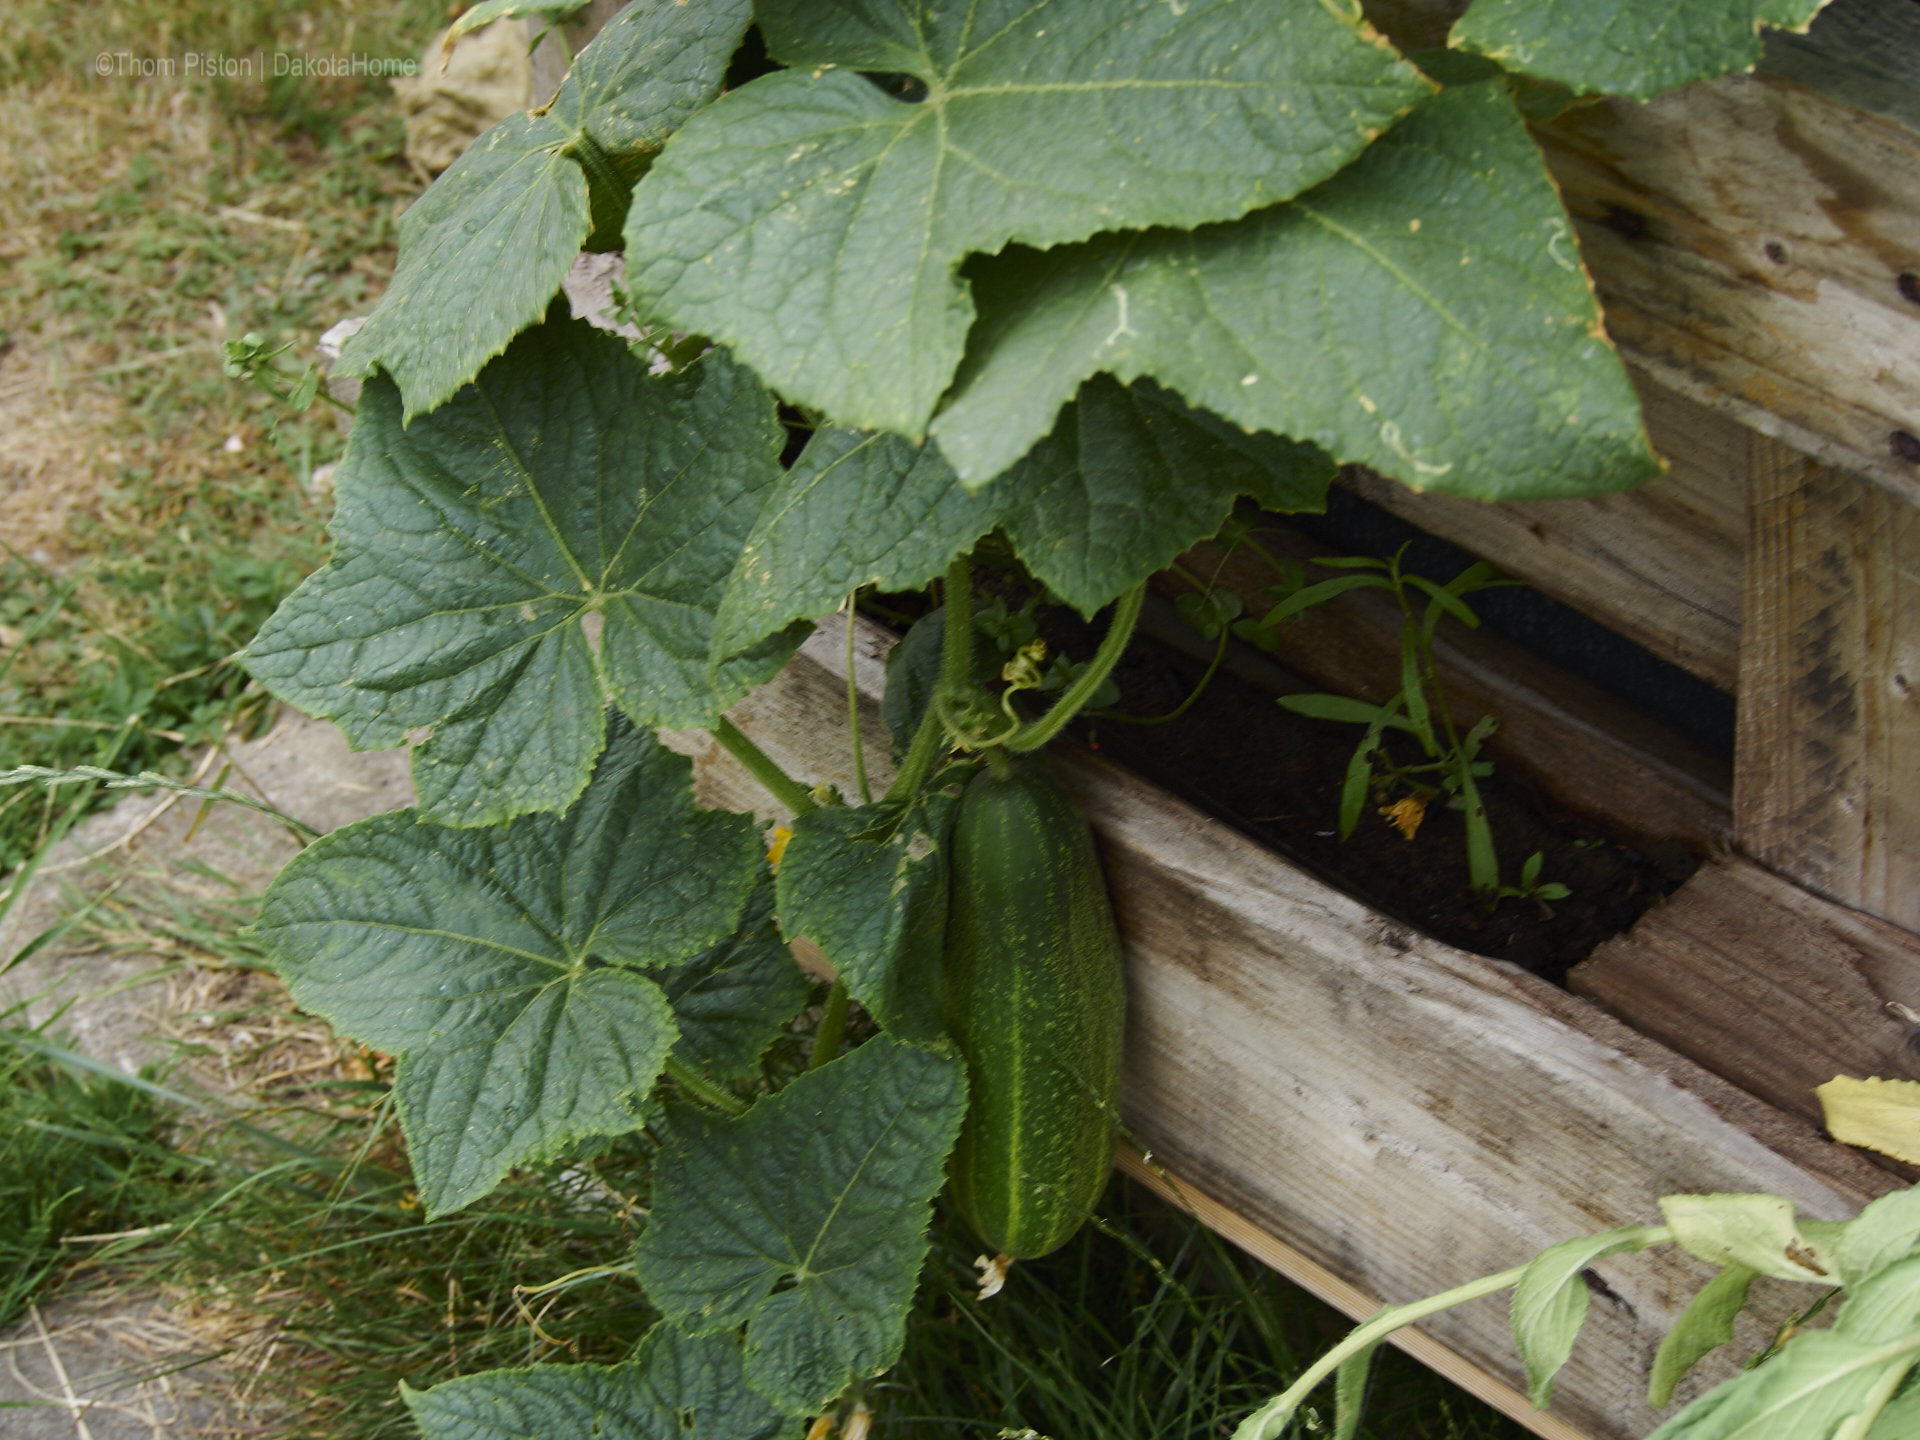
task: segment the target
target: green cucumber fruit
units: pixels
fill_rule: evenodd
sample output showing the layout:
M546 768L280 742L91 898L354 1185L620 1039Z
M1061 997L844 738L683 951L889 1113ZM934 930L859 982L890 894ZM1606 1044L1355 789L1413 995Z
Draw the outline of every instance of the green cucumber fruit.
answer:
M968 1062L969 1110L949 1167L949 1187L962 1217L994 1250L1017 1259L1045 1255L1070 1239L1101 1195L1113 1161L1125 995L1119 940L1090 829L1038 758L981 769L970 781L959 805L950 851L952 869L940 982L942 1022Z

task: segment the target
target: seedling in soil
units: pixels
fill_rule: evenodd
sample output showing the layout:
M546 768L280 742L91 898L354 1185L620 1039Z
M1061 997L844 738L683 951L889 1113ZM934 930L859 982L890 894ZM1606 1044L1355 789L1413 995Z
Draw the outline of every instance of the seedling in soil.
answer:
M1462 735L1436 677L1434 631L1447 614L1474 629L1481 622L1464 597L1478 591L1521 583L1478 561L1444 586L1401 570L1405 546L1392 557L1327 557L1312 562L1320 567L1352 572L1310 585L1297 565L1282 569L1282 582L1264 592L1278 601L1263 618L1236 623L1234 633L1268 650L1276 648L1276 629L1282 622L1355 589L1380 589L1391 593L1402 612L1401 689L1380 706L1332 694L1281 696L1280 705L1304 716L1366 725L1366 729L1351 758L1342 791L1339 832L1343 841L1355 831L1370 795L1383 815L1412 840L1430 802L1444 795L1446 807L1461 812L1466 828L1471 887L1492 905L1505 898L1559 899L1571 892L1555 882L1539 882L1540 853L1526 861L1519 886L1502 886L1499 863L1478 782L1493 773L1492 763L1481 758L1481 749L1498 724L1487 714ZM1420 759L1403 764L1387 746L1388 731L1410 736L1420 745Z
M1541 882L1539 877L1544 857L1542 851L1535 851L1522 865L1519 884L1515 886L1501 885L1496 898L1532 899L1546 908L1544 902L1567 899L1572 893L1566 885L1558 882Z

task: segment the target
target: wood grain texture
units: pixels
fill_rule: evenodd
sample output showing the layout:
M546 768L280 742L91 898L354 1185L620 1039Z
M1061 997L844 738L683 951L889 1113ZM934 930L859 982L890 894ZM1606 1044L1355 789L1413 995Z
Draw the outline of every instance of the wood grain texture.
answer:
M1920 930L1920 511L1855 478L1779 446L1758 442L1752 482L1735 796L1735 839L1744 851L1816 892L1914 930Z
M1835 0L1820 12L1807 34L1770 30L1763 35L1765 52L1759 68L1920 131L1920 9L1909 0Z
M1123 1112L1134 1138L1179 1176L1362 1295L1400 1303L1509 1266L1570 1235L1652 1219L1660 1195L1685 1191L1766 1191L1791 1196L1807 1215L1838 1219L1896 1184L1889 1175L1584 1002L1512 968L1415 936L1136 778L1079 752L1059 751L1054 766L1093 823L1121 920L1131 998ZM1671 1252L1604 1261L1590 1326L1558 1388L1554 1415L1590 1440L1634 1440L1654 1425L1643 1401L1646 1371L1659 1340L1708 1270ZM843 629L837 618L824 625L781 676L731 713L738 724L801 779L847 784ZM1435 1319L1429 1335L1512 1390L1525 1387L1498 1300ZM711 802L776 814L763 790L718 748L692 746L701 794ZM876 697L885 637L862 624L857 637L862 691ZM1746 1344L1803 1297L1782 1287L1768 1293ZM1688 1383L1701 1388L1725 1374L1727 1360Z
M1341 484L1420 528L1460 546L1725 691L1737 685L1743 551L1746 537L1746 465L1751 433L1735 421L1636 375L1650 436L1670 467L1668 476L1635 490L1587 499L1488 504L1433 492L1419 492L1355 466L1342 472Z
M1534 130L1571 213L1612 336L1627 358L1667 386L1808 453L1861 474L1911 500L1920 499L1920 465L1895 451L1894 432L1920 437L1920 304L1902 294L1900 276L1920 274L1920 20L1909 0L1837 0L1803 37L1769 30L1760 70L1680 87L1646 102L1610 98L1578 105ZM1441 46L1463 0L1362 0L1369 20L1409 50Z
M1611 335L1627 357L1665 385L1819 458L1854 470L1909 500L1920 500L1920 465L1898 453L1895 432L1920 436L1920 305L1902 294L1899 276L1920 271L1920 133L1763 72L1690 85L1643 103L1612 98L1576 107L1534 131L1575 222Z
M1920 939L1905 930L1819 898L1741 856L1724 856L1701 868L1668 902L1649 911L1631 931L1608 942L1570 973L1568 985L1640 1031L1771 1104L1818 1125L1823 1117L1813 1088L1839 1075L1920 1078L1920 1055L1908 1043L1911 1027L1886 1008L1889 1001L1920 1010Z
M1704 850L1725 843L1731 770L1724 761L1593 686L1495 634L1447 621L1436 633L1435 655L1450 706L1463 725L1491 712L1501 723L1491 748L1498 760L1516 765L1546 794L1567 806L1642 837L1683 839ZM1378 591L1358 591L1305 613L1279 628L1276 660L1330 691L1381 704L1400 688L1401 615L1391 598ZM1211 544L1196 547L1182 562L1196 575L1219 574L1219 583L1243 597L1250 615L1264 615L1274 602L1258 593L1277 578L1263 559L1245 550L1223 560ZM1307 560L1324 553L1324 547L1264 516L1257 537L1277 558ZM1188 587L1168 574L1153 583L1171 596Z

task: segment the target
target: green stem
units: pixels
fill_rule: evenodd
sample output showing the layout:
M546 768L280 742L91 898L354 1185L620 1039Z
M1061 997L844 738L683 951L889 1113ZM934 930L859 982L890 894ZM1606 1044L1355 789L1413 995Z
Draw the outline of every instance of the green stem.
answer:
M1103 720L1140 726L1150 726L1164 724L1178 719L1193 705L1208 686L1222 664L1231 634L1227 627L1222 627L1215 654L1208 668L1192 691L1175 709L1160 716L1141 717L1110 710L1093 711Z
M574 1271L543 1284L515 1288L521 1298L530 1299L596 1279L614 1276L633 1278L635 1273L631 1264L618 1265L598 1265Z
M855 674L855 593L848 596L845 613L846 623L846 654L845 672L849 727L854 768L862 805L872 804L872 796L864 760L859 715L859 700Z
M830 989L815 1036L813 1051L808 1064L809 1070L820 1068L834 1059L839 1052L849 1005L848 991L845 982L837 979Z
M1511 1288L1521 1279L1528 1267L1522 1265L1407 1305L1387 1309L1348 1333L1347 1337L1309 1368L1294 1385L1242 1422L1232 1440L1275 1440L1313 1389L1353 1355L1365 1350L1399 1329L1454 1306Z
M969 562L966 554L955 558L948 568L943 588L944 621L942 658L939 684L949 706L956 704L963 695L970 681L972 665L973 629Z
M737 1096L714 1084L678 1058L670 1055L665 1064L665 1072L683 1092L736 1118L744 1114L748 1108L748 1104Z
M0 899L0 924L11 913L51 851L86 813L93 795L93 785L83 788L68 805L57 822L50 827L26 862L16 869L4 897ZM91 774L89 778L120 778L107 768L117 763L144 718L136 714L126 718L110 737L104 738L100 751L102 765L79 768ZM13 783L15 778L34 772L38 767L18 767L0 777L0 782ZM50 809L54 798L54 785L49 783L47 794ZM22 957L17 954L5 964L8 969ZM188 788L173 782L172 788ZM43 772L50 776L60 772Z
M1107 678L1131 639L1142 609L1146 587L1144 582L1120 597L1106 635L1092 661L1049 711L1004 742L1008 750L1019 753L1035 750L1049 742L1087 703Z
M790 777L723 714L710 731L724 748L750 772L778 800L797 815L817 807L817 803L809 790Z
M916 732L905 760L895 779L882 798L883 802L903 801L912 797L925 782L944 749L945 728L935 706L929 705Z
M1284 574L1284 566L1276 556L1262 544L1253 538L1250 532L1242 538L1242 543L1259 555L1276 574Z
M1515 1286L1530 1268L1530 1262L1402 1306L1388 1307L1357 1327L1311 1367L1289 1389L1243 1421L1233 1434L1232 1440L1275 1440L1313 1389L1352 1356L1376 1344L1394 1332L1437 1313ZM1646 1226L1629 1243L1638 1251L1673 1242L1673 1232L1668 1226Z

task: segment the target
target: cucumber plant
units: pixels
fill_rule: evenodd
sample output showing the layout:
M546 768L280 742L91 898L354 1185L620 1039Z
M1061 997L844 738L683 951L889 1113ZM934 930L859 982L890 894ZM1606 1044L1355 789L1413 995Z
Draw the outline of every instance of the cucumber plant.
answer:
M1145 577L1221 526L1240 496L1279 511L1318 507L1337 460L1479 499L1600 494L1657 474L1627 375L1608 342L1564 212L1520 112L1550 89L1506 74L1538 50L1562 87L1629 89L1748 64L1753 23L1799 23L1812 1L1746 0L1737 24L1671 26L1672 9L1719 18L1725 0L1613 0L1609 27L1558 28L1565 0L1476 0L1456 52L1402 55L1349 6L1315 0L635 0L584 49L553 98L490 129L403 215L397 273L337 366L365 382L336 486L335 554L259 631L245 662L268 691L373 748L411 741L418 805L327 834L285 867L263 905L257 935L299 1002L397 1059L393 1097L429 1217L472 1203L513 1169L643 1126L663 1141L632 1270L665 1320L626 1364L496 1370L405 1397L431 1440L519 1434L789 1438L893 1364L950 1152L987 1243L1044 1249L1090 1204L1109 1156L1116 1013L1111 932L1065 933L1048 893L1081 919L1103 914L1092 856L1035 753L1100 692L1137 616ZM789 660L813 621L862 589L910 590L940 577L945 605L933 683L888 708L905 718L897 778L870 804L781 771L726 715ZM1084 616L1113 611L1099 653L1059 678L1038 715L992 700L974 678L969 556L988 539ZM795 818L775 875L751 817L697 808L688 763L658 739L660 729L707 729ZM632 347L569 316L561 285L582 250L623 251L625 305L674 344ZM809 936L835 968L807 1070L777 1084L760 1055L812 998L784 942ZM1024 931L1065 977L1050 997L1021 991L981 898L1020 878ZM1018 865L969 841L972 812L1015 826L1018 798L1033 819ZM1674 52L1652 79L1607 68L1620 47ZM992 1196L1047 1186L1036 1225ZM847 1005L862 1005L879 1033L842 1051ZM1007 1108L993 1088L1018 1068L1033 1106ZM790 466L783 412L813 426Z

